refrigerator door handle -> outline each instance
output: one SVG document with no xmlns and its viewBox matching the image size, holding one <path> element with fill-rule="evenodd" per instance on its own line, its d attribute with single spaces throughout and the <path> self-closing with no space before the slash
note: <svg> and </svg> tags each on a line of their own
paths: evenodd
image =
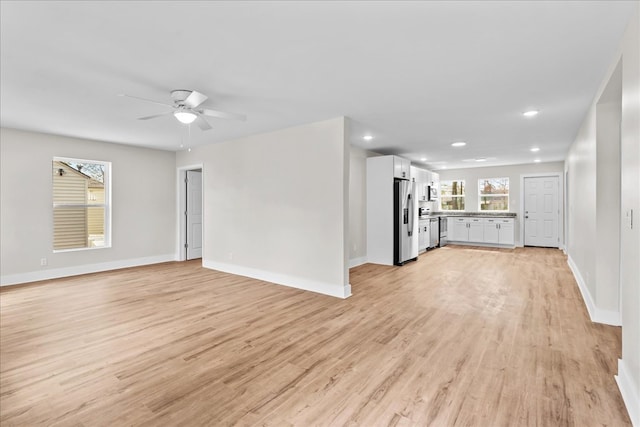
<svg viewBox="0 0 640 427">
<path fill-rule="evenodd" d="M 408 194 L 409 217 L 408 232 L 408 236 L 412 236 L 412 234 L 414 227 L 414 216 L 413 212 L 414 204 L 413 199 L 411 195 L 411 193 Z"/>
</svg>

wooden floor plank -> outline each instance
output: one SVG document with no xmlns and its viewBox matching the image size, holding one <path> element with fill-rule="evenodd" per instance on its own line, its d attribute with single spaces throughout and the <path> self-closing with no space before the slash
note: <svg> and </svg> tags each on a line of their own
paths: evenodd
<svg viewBox="0 0 640 427">
<path fill-rule="evenodd" d="M 438 426 L 631 425 L 613 377 L 620 354 L 620 328 L 591 324 L 564 255 L 558 250 L 537 248 L 497 249 L 449 246 L 421 255 L 418 261 L 398 268 L 368 264 L 350 270 L 353 297 L 343 300 L 202 268 L 199 261 L 161 264 L 55 280 L 0 290 L 0 425 L 28 425 L 239 425 L 306 426 L 310 425 L 395 426 L 431 425 Z"/>
</svg>

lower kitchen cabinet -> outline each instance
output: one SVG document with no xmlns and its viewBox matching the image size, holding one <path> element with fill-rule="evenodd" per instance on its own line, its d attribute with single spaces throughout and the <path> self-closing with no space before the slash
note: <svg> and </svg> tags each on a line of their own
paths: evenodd
<svg viewBox="0 0 640 427">
<path fill-rule="evenodd" d="M 468 241 L 468 227 L 467 223 L 466 218 L 460 217 L 456 217 L 454 218 L 450 218 L 453 225 L 448 228 L 451 230 L 452 235 L 449 240 L 456 241 Z"/>
<path fill-rule="evenodd" d="M 418 247 L 419 251 L 426 251 L 429 244 L 430 232 L 430 224 L 429 220 L 420 220 L 418 230 L 419 228 L 419 236 L 418 240 L 419 242 Z"/>
<path fill-rule="evenodd" d="M 491 218 L 469 217 L 449 217 L 449 241 L 453 242 L 486 244 L 510 246 L 515 245 L 514 222 L 514 218 Z"/>
<path fill-rule="evenodd" d="M 515 230 L 514 223 L 515 223 L 514 219 L 510 219 L 502 218 L 499 223 L 499 239 L 498 243 L 505 245 L 511 245 L 511 246 L 515 245 Z"/>
<path fill-rule="evenodd" d="M 453 220 L 452 237 L 448 240 L 463 242 L 483 242 L 483 224 L 481 218 L 465 217 L 455 217 Z"/>
</svg>

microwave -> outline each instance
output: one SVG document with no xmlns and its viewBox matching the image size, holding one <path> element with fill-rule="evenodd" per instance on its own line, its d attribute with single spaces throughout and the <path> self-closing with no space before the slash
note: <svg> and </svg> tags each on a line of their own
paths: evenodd
<svg viewBox="0 0 640 427">
<path fill-rule="evenodd" d="M 436 186 L 432 185 L 429 185 L 427 188 L 428 201 L 433 201 L 438 200 L 438 192 Z"/>
</svg>

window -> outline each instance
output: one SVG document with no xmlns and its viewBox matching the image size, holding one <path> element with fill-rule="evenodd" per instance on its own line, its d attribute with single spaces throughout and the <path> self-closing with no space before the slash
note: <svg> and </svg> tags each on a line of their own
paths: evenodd
<svg viewBox="0 0 640 427">
<path fill-rule="evenodd" d="M 441 181 L 440 186 L 440 201 L 442 210 L 451 211 L 465 211 L 465 180 L 453 180 L 451 181 Z"/>
<path fill-rule="evenodd" d="M 490 178 L 488 179 L 479 179 L 478 182 L 479 206 L 480 211 L 509 211 L 509 178 Z"/>
<path fill-rule="evenodd" d="M 58 251 L 110 247 L 110 175 L 111 163 L 105 162 L 55 157 L 52 162 L 53 218 L 54 231 L 53 240 L 53 250 Z"/>
</svg>

